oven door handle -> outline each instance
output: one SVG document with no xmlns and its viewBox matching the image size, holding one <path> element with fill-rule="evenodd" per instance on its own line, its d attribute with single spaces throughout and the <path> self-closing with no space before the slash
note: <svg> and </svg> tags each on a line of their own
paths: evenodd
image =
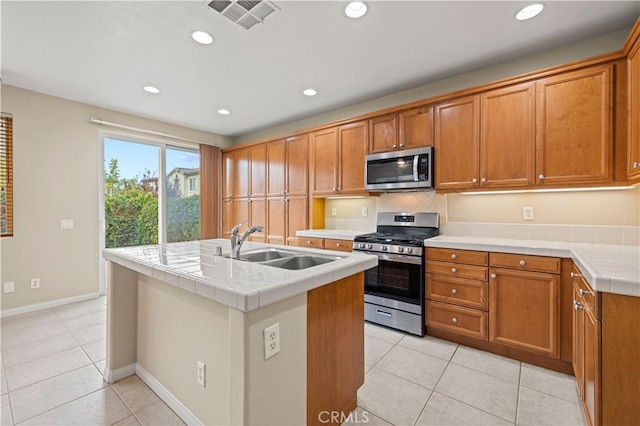
<svg viewBox="0 0 640 426">
<path fill-rule="evenodd" d="M 368 252 L 360 252 L 362 253 L 376 255 L 380 260 L 384 260 L 393 262 L 410 264 L 421 265 L 422 263 L 422 258 L 418 256 L 407 256 L 401 255 L 380 253 Z"/>
</svg>

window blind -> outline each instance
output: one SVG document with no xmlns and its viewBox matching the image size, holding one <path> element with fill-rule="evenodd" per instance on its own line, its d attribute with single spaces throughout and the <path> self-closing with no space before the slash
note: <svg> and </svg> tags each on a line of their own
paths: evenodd
<svg viewBox="0 0 640 426">
<path fill-rule="evenodd" d="M 4 237 L 13 236 L 14 219 L 13 208 L 13 115 L 1 112 L 0 119 L 0 237 Z"/>
</svg>

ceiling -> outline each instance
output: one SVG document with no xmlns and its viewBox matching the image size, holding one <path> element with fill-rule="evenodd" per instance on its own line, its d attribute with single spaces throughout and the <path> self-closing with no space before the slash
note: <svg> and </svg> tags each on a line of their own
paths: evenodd
<svg viewBox="0 0 640 426">
<path fill-rule="evenodd" d="M 513 16 L 527 2 L 499 1 L 368 1 L 369 13 L 357 21 L 344 16 L 345 1 L 273 1 L 280 9 L 248 31 L 208 7 L 208 1 L 43 1 L 1 1 L 1 77 L 3 83 L 93 105 L 233 137 L 354 104 L 553 47 L 632 26 L 640 14 L 640 1 L 546 1 L 545 11 L 530 21 L 516 21 Z M 194 30 L 205 30 L 215 37 L 215 42 L 208 46 L 196 44 L 189 35 Z M 157 86 L 162 91 L 155 95 L 142 91 L 145 85 Z M 311 86 L 319 92 L 315 97 L 303 96 L 302 90 Z M 224 117 L 216 112 L 223 107 L 232 113 Z"/>
</svg>

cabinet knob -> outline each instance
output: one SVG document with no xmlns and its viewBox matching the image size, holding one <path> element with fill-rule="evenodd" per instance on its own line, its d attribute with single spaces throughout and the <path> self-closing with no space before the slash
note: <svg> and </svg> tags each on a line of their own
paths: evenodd
<svg viewBox="0 0 640 426">
<path fill-rule="evenodd" d="M 454 267 L 455 268 L 451 268 L 451 272 L 455 273 L 456 271 L 457 273 L 457 269 Z"/>
<path fill-rule="evenodd" d="M 252 200 L 249 199 L 245 201 L 248 203 L 251 203 Z"/>
<path fill-rule="evenodd" d="M 308 245 L 311 245 L 312 243 L 309 239 L 307 242 Z"/>
<path fill-rule="evenodd" d="M 455 288 L 451 290 L 452 294 L 457 294 L 457 288 L 456 290 Z"/>
<path fill-rule="evenodd" d="M 475 178 L 473 178 L 472 181 L 472 183 L 477 183 L 477 179 Z"/>
<path fill-rule="evenodd" d="M 251 194 L 252 193 L 248 192 L 247 191 L 246 196 L 250 196 Z"/>
<path fill-rule="evenodd" d="M 452 259 L 456 259 L 457 255 L 456 257 L 456 254 L 452 254 L 451 257 Z"/>
<path fill-rule="evenodd" d="M 637 168 L 640 167 L 640 162 L 633 162 L 633 168 Z"/>
<path fill-rule="evenodd" d="M 458 321 L 459 320 L 455 317 L 453 317 L 452 320 L 453 323 L 457 323 Z"/>
<path fill-rule="evenodd" d="M 341 187 L 340 187 L 337 188 L 339 193 L 341 191 Z"/>
<path fill-rule="evenodd" d="M 582 275 L 578 273 L 571 272 L 571 278 L 581 277 Z"/>
<path fill-rule="evenodd" d="M 335 186 L 334 188 L 333 186 L 332 191 L 336 192 L 337 188 Z"/>
<path fill-rule="evenodd" d="M 336 246 L 339 247 L 341 246 L 341 243 L 337 242 L 339 243 L 336 243 Z"/>
<path fill-rule="evenodd" d="M 404 144 L 403 144 L 398 145 L 402 148 L 403 146 L 404 148 Z"/>
<path fill-rule="evenodd" d="M 525 260 L 522 260 L 518 263 L 522 266 L 525 266 L 526 263 Z"/>
<path fill-rule="evenodd" d="M 392 147 L 395 148 L 398 146 L 395 144 L 394 143 Z"/>
<path fill-rule="evenodd" d="M 542 174 L 540 174 L 539 177 L 540 180 L 542 180 L 546 177 Z"/>
<path fill-rule="evenodd" d="M 579 289 L 579 293 L 581 296 L 586 295 L 590 295 L 593 294 L 589 291 L 581 289 Z"/>
<path fill-rule="evenodd" d="M 576 310 L 576 311 L 584 309 L 581 303 L 578 302 L 574 300 L 573 303 L 574 310 Z"/>
<path fill-rule="evenodd" d="M 491 278 L 495 279 L 496 278 L 496 274 L 494 272 L 492 275 L 491 273 Z"/>
<path fill-rule="evenodd" d="M 482 179 L 481 177 L 481 182 L 484 183 L 486 183 L 487 180 L 484 176 Z"/>
</svg>

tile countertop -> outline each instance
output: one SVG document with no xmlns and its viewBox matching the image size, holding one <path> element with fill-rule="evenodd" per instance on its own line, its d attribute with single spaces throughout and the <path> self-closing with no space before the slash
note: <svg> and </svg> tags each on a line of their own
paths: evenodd
<svg viewBox="0 0 640 426">
<path fill-rule="evenodd" d="M 313 230 L 301 230 L 296 232 L 296 236 L 302 237 L 317 238 L 325 238 L 334 239 L 349 240 L 354 241 L 355 236 L 365 234 L 369 232 L 363 231 L 344 230 L 326 229 L 315 229 Z"/>
<path fill-rule="evenodd" d="M 553 241 L 505 239 L 482 237 L 466 237 L 441 235 L 424 241 L 426 247 L 435 247 L 535 255 L 571 258 L 575 263 L 594 290 L 603 292 L 640 297 L 640 247 L 627 245 L 594 244 L 590 243 L 576 243 Z"/>
<path fill-rule="evenodd" d="M 372 255 L 283 246 L 276 247 L 292 251 L 337 256 L 341 259 L 302 270 L 289 270 L 237 260 L 215 255 L 216 247 L 221 245 L 223 254 L 230 254 L 230 239 L 214 239 L 209 240 L 107 249 L 103 252 L 105 259 L 183 289 L 245 312 L 253 311 L 265 306 L 311 290 L 376 266 L 378 257 Z M 241 252 L 271 246 L 266 244 L 245 242 Z"/>
</svg>

